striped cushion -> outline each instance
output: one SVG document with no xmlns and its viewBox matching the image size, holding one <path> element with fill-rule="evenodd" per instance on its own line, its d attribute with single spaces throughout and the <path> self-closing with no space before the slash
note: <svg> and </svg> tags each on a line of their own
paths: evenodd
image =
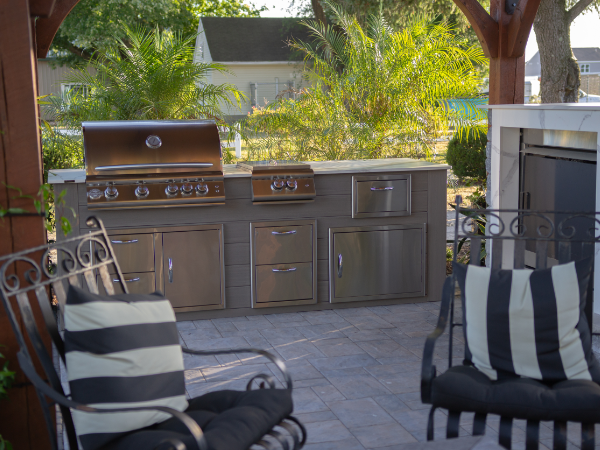
<svg viewBox="0 0 600 450">
<path fill-rule="evenodd" d="M 173 310 L 169 301 L 156 294 L 148 295 L 133 295 L 99 296 L 70 286 L 64 311 L 66 362 L 69 382 L 73 399 L 97 408 L 118 408 L 148 406 L 167 406 L 183 412 L 188 406 L 185 394 L 185 388 L 183 359 Z M 86 413 L 74 410 L 73 417 L 77 433 L 84 450 L 95 450 L 124 433 L 167 420 L 169 415 L 152 411 L 117 413 Z"/>
<path fill-rule="evenodd" d="M 600 369 L 591 349 L 591 335 L 584 311 L 592 264 L 590 258 L 541 270 L 493 270 L 488 268 L 454 263 L 454 269 L 462 292 L 464 330 L 466 343 L 466 353 L 476 368 L 493 380 L 516 375 L 543 381 L 554 382 L 570 379 L 585 379 L 600 382 Z"/>
</svg>

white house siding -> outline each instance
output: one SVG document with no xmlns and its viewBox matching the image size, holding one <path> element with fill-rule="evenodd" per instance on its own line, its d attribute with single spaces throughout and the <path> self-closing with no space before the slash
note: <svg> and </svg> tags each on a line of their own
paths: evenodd
<svg viewBox="0 0 600 450">
<path fill-rule="evenodd" d="M 287 89 L 286 83 L 293 80 L 297 89 L 306 86 L 306 81 L 302 79 L 302 74 L 303 62 L 293 62 L 269 63 L 265 62 L 249 63 L 237 63 L 225 62 L 224 65 L 232 72 L 231 74 L 213 73 L 212 78 L 212 84 L 219 85 L 225 83 L 229 83 L 233 84 L 247 96 L 246 100 L 242 105 L 241 111 L 231 108 L 224 108 L 226 114 L 234 115 L 247 114 L 252 111 L 251 100 L 251 83 L 274 83 L 270 85 L 258 85 L 258 105 L 264 106 L 266 102 L 272 102 L 277 95 L 275 82 L 278 77 L 278 87 L 280 92 Z"/>
</svg>

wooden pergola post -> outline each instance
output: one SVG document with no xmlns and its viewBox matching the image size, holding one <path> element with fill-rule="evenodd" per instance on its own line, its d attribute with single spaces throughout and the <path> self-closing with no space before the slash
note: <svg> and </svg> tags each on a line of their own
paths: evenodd
<svg viewBox="0 0 600 450">
<path fill-rule="evenodd" d="M 484 53 L 490 60 L 489 93 L 489 104 L 513 104 L 524 103 L 524 56 L 526 44 L 541 0 L 491 0 L 490 14 L 475 0 L 453 0 L 466 16 L 473 28 L 482 46 Z"/>
</svg>

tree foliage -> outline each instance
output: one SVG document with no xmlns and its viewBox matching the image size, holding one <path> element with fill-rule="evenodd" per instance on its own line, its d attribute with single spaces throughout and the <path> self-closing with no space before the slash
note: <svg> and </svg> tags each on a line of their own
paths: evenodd
<svg viewBox="0 0 600 450">
<path fill-rule="evenodd" d="M 198 25 L 198 18 L 202 16 L 220 16 L 257 17 L 265 8 L 256 8 L 254 4 L 233 0 L 81 0 L 62 23 L 52 44 L 51 51 L 57 58 L 57 63 L 71 65 L 84 64 L 97 51 L 111 46 L 115 38 L 126 40 L 125 30 L 122 25 L 125 24 L 131 28 L 142 27 L 149 29 L 157 28 L 187 35 L 195 33 Z"/>
<path fill-rule="evenodd" d="M 447 134 L 450 127 L 461 129 L 468 125 L 483 126 L 484 115 L 473 107 L 478 96 L 479 79 L 474 70 L 474 63 L 482 63 L 484 57 L 480 47 L 466 45 L 446 22 L 436 23 L 420 17 L 401 30 L 395 32 L 381 15 L 371 15 L 364 29 L 356 19 L 331 3 L 324 3 L 332 10 L 338 25 L 334 26 L 315 21 L 304 21 L 310 32 L 313 42 L 296 42 L 292 45 L 303 53 L 312 66 L 306 74 L 314 83 L 297 94 L 297 99 L 281 98 L 263 108 L 258 108 L 246 119 L 244 132 L 250 149 L 250 158 L 267 159 L 352 159 L 400 156 L 423 157 L 431 154 L 436 138 Z M 466 111 L 451 108 L 449 99 L 461 98 Z"/>
<path fill-rule="evenodd" d="M 58 123 L 78 130 L 83 120 L 105 120 L 188 119 L 207 118 L 222 119 L 221 104 L 240 107 L 243 94 L 232 84 L 213 85 L 207 81 L 211 71 L 228 72 L 220 63 L 193 62 L 195 35 L 185 37 L 181 34 L 157 29 L 148 32 L 140 28 L 133 30 L 124 26 L 125 39 L 115 39 L 112 44 L 98 54 L 88 65 L 93 69 L 81 68 L 68 78 L 69 82 L 85 86 L 85 88 L 68 93 L 63 97 L 52 97 L 52 110 Z"/>
<path fill-rule="evenodd" d="M 446 158 L 448 163 L 452 166 L 452 172 L 461 179 L 470 179 L 476 182 L 480 183 L 485 181 L 487 176 L 485 163 L 486 161 L 486 151 L 487 137 L 485 133 L 478 130 L 470 130 L 466 133 L 463 133 L 461 136 L 457 135 L 452 138 L 448 145 Z"/>
</svg>

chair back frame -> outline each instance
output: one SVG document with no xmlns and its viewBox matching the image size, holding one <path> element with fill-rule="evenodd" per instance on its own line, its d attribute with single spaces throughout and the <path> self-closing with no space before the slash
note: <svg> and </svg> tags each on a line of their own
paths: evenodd
<svg viewBox="0 0 600 450">
<path fill-rule="evenodd" d="M 60 395 L 65 395 L 51 352 L 44 343 L 43 333 L 47 332 L 50 336 L 53 346 L 60 359 L 65 363 L 65 350 L 57 319 L 61 318 L 66 300 L 68 285 L 80 287 L 85 286 L 92 293 L 98 294 L 97 273 L 107 294 L 113 296 L 115 292 L 113 279 L 116 274 L 123 293 L 129 293 L 125 281 L 104 226 L 101 221 L 94 217 L 89 217 L 86 222 L 90 231 L 79 236 L 65 239 L 49 246 L 40 246 L 0 257 L 0 297 L 20 349 L 19 360 L 30 367 L 41 367 L 42 378 Z M 53 450 L 58 450 L 57 434 L 51 412 L 56 404 L 36 385 L 36 393 L 40 402 Z M 70 409 L 63 405 L 59 405 L 70 448 L 77 449 L 78 445 Z M 38 304 L 45 329 L 39 329 L 32 304 Z M 48 293 L 50 287 L 56 296 L 58 311 L 53 309 Z M 56 251 L 59 265 L 54 267 L 50 263 L 50 254 Z M 111 265 L 113 269 L 113 275 L 108 271 Z"/>
</svg>

